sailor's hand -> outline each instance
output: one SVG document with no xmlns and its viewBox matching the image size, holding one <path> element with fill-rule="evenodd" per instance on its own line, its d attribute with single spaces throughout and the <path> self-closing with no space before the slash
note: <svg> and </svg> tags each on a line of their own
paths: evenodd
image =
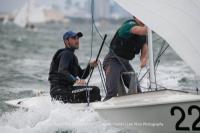
<svg viewBox="0 0 200 133">
<path fill-rule="evenodd" d="M 91 61 L 90 63 L 90 67 L 94 67 L 94 68 L 98 65 L 98 61 Z"/>
<path fill-rule="evenodd" d="M 85 80 L 79 79 L 78 81 L 77 79 L 74 85 L 81 86 L 85 86 L 86 85 L 86 81 Z"/>
<path fill-rule="evenodd" d="M 146 44 L 144 44 L 141 50 L 140 62 L 140 66 L 141 68 L 145 67 L 148 61 L 148 45 Z"/>
<path fill-rule="evenodd" d="M 147 59 L 142 59 L 140 62 L 140 66 L 141 68 L 145 67 L 147 63 Z"/>
</svg>

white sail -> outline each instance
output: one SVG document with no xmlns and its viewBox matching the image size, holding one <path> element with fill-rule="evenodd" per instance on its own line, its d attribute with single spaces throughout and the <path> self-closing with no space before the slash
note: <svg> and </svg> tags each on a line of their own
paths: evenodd
<svg viewBox="0 0 200 133">
<path fill-rule="evenodd" d="M 25 27 L 27 23 L 27 19 L 28 11 L 27 13 L 28 7 L 28 3 L 25 3 L 25 4 L 19 12 L 15 18 L 14 21 L 15 24 L 21 27 Z"/>
<path fill-rule="evenodd" d="M 39 6 L 36 5 L 35 1 L 30 1 L 30 5 L 29 18 L 29 22 L 32 23 L 44 23 L 46 21 L 43 8 Z"/>
<path fill-rule="evenodd" d="M 46 22 L 46 21 L 43 9 L 35 4 L 35 1 L 31 0 L 27 1 L 29 2 L 26 2 L 15 18 L 14 21 L 15 24 L 21 27 L 24 27 L 29 24 L 42 23 Z"/>
<path fill-rule="evenodd" d="M 200 56 L 200 4 L 200 0 L 115 0 L 119 5 L 133 15 L 137 17 L 143 21 L 148 27 L 164 38 L 177 53 L 196 73 L 196 74 L 200 75 L 200 60 L 199 62 Z"/>
</svg>

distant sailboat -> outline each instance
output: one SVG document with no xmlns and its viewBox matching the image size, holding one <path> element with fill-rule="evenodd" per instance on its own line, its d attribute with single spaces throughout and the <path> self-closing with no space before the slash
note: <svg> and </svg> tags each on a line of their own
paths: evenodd
<svg viewBox="0 0 200 133">
<path fill-rule="evenodd" d="M 5 16 L 3 20 L 3 23 L 4 25 L 8 23 L 9 21 L 9 17 L 7 16 Z"/>
<path fill-rule="evenodd" d="M 20 27 L 33 29 L 34 28 L 36 23 L 44 23 L 46 22 L 44 13 L 42 8 L 37 6 L 36 5 L 34 1 L 33 0 L 29 0 L 29 1 L 24 4 L 24 5 L 18 13 L 15 18 L 14 21 L 15 24 Z"/>
</svg>

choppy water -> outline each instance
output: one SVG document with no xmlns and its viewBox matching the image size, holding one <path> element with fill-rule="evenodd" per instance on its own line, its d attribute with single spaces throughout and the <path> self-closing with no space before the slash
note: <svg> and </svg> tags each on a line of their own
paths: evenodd
<svg viewBox="0 0 200 133">
<path fill-rule="evenodd" d="M 82 133 L 89 132 L 93 133 L 108 132 L 112 133 L 124 131 L 104 124 L 104 122 L 96 112 L 91 109 L 80 111 L 75 110 L 69 105 L 64 105 L 59 103 L 49 104 L 28 110 L 18 109 L 10 107 L 4 103 L 7 100 L 36 96 L 39 91 L 49 92 L 49 84 L 47 80 L 49 67 L 53 54 L 58 48 L 62 48 L 64 45 L 62 41 L 62 36 L 65 31 L 69 29 L 83 32 L 84 36 L 80 41 L 80 50 L 76 52 L 78 56 L 80 64 L 85 67 L 90 57 L 91 24 L 85 23 L 77 23 L 74 22 L 66 26 L 62 24 L 56 24 L 40 25 L 35 31 L 25 30 L 12 24 L 8 24 L 6 25 L 0 24 L 0 101 L 0 130 L 6 132 L 18 132 L 22 133 L 29 132 L 37 132 L 47 133 L 51 132 L 55 133 L 66 132 L 80 132 Z M 191 70 L 175 53 L 172 49 L 168 49 L 163 57 L 157 70 L 157 81 L 159 85 L 172 89 L 193 90 L 196 86 L 195 75 Z M 102 34 L 107 33 L 108 37 L 107 41 L 110 41 L 116 29 L 121 24 L 107 24 L 99 27 Z M 94 35 L 93 54 L 94 59 L 100 46 L 101 40 L 96 32 Z M 99 76 L 98 72 L 96 69 L 91 80 L 91 84 L 99 85 L 100 88 L 102 88 Z M 105 46 L 100 58 L 101 62 L 109 49 Z M 131 62 L 136 70 L 139 71 L 138 59 Z M 161 41 L 156 41 L 156 46 L 154 50 L 156 54 L 160 47 Z M 147 78 L 142 81 L 142 86 L 148 86 Z M 147 70 L 143 69 L 140 75 L 142 75 Z M 102 96 L 104 94 L 102 89 Z"/>
</svg>

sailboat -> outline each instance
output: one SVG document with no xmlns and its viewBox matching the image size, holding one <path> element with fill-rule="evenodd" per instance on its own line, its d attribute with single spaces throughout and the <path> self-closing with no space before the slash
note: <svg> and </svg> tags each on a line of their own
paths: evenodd
<svg viewBox="0 0 200 133">
<path fill-rule="evenodd" d="M 14 24 L 15 24 L 20 27 L 32 29 L 34 29 L 35 25 L 35 24 L 40 23 L 44 23 L 46 22 L 44 12 L 42 8 L 37 6 L 36 5 L 34 0 L 28 0 L 21 9 L 16 16 L 14 20 Z"/>
<path fill-rule="evenodd" d="M 192 94 L 187 92 L 167 89 L 162 90 L 158 90 L 124 96 L 114 97 L 104 102 L 91 103 L 90 106 L 95 110 L 112 125 L 125 128 L 137 133 L 187 133 L 191 132 L 196 133 L 200 131 L 200 96 L 196 94 Z M 133 15 L 137 17 L 149 27 L 148 36 L 149 50 L 150 66 L 153 67 L 152 44 L 152 40 L 151 36 L 153 31 L 158 34 L 167 41 L 170 45 L 177 53 L 194 71 L 198 75 L 200 75 L 200 68 L 199 70 L 200 63 L 198 60 L 200 57 L 200 44 L 199 46 L 200 38 L 200 18 L 198 17 L 200 14 L 200 1 L 196 0 L 155 0 L 115 0 L 120 6 Z M 31 106 L 35 106 L 42 101 L 50 101 L 49 96 L 45 95 L 44 96 L 24 99 L 20 99 L 6 102 L 9 104 L 15 106 L 27 108 Z M 153 68 L 150 67 L 152 80 L 154 80 L 154 73 Z M 75 106 L 79 105 L 83 107 L 83 104 L 74 104 Z"/>
<path fill-rule="evenodd" d="M 166 89 L 166 90 L 153 91 L 140 94 L 129 95 L 120 97 L 115 97 L 105 102 L 93 104 L 93 106 L 100 115 L 115 125 L 124 125 L 128 128 L 135 129 L 140 133 L 173 133 L 182 132 L 180 133 L 196 132 L 200 132 L 200 97 L 199 95 L 178 91 Z M 194 0 L 182 0 L 180 1 L 174 0 L 115 0 L 121 7 L 144 22 L 149 27 L 148 36 L 150 65 L 151 68 L 153 64 L 151 30 L 152 30 L 158 34 L 167 41 L 170 45 L 177 53 L 194 71 L 198 75 L 200 75 L 200 71 L 199 67 L 200 63 L 199 59 L 200 57 L 200 44 L 199 46 L 200 38 L 200 17 L 196 17 L 200 15 L 200 1 Z M 154 69 L 150 68 L 151 81 L 154 81 Z"/>
<path fill-rule="evenodd" d="M 5 16 L 3 20 L 3 25 L 6 25 L 9 21 L 9 16 Z"/>
</svg>

